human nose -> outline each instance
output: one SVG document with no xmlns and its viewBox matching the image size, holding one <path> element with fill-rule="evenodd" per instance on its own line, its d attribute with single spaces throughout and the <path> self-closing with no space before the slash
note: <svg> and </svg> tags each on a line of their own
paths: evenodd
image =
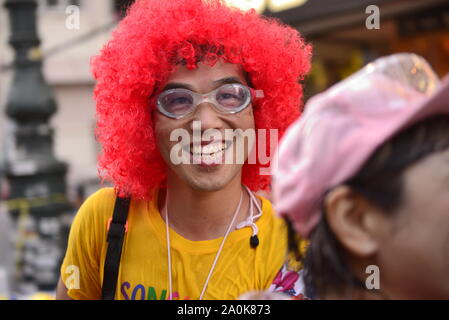
<svg viewBox="0 0 449 320">
<path fill-rule="evenodd" d="M 194 121 L 200 121 L 201 125 L 201 130 L 203 131 L 209 129 L 221 129 L 223 125 L 222 121 L 219 115 L 216 111 L 212 103 L 207 101 L 202 101 L 197 107 L 194 113 L 194 116 L 191 123 L 192 125 Z"/>
</svg>

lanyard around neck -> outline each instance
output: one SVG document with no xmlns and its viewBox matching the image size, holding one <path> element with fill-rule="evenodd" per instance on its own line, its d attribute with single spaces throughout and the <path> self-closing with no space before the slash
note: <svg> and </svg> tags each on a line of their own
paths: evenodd
<svg viewBox="0 0 449 320">
<path fill-rule="evenodd" d="M 251 239 L 257 238 L 258 229 L 253 220 L 256 219 L 263 213 L 260 207 L 249 189 L 245 186 L 246 189 L 249 194 L 250 198 L 250 217 L 245 221 L 239 224 L 236 229 L 239 229 L 245 227 L 253 227 L 253 235 Z M 220 246 L 205 282 L 202 291 L 198 300 L 202 300 L 206 291 L 208 284 L 218 260 L 227 238 L 229 234 L 237 216 L 242 204 L 243 196 L 243 191 L 241 194 L 239 203 L 233 215 L 231 222 L 228 227 Z M 169 231 L 168 201 L 168 190 L 167 190 L 165 210 L 166 237 L 167 245 L 168 267 L 169 296 L 169 299 L 172 300 L 172 277 L 171 254 L 171 249 Z M 255 202 L 255 206 L 257 207 L 259 212 L 255 217 L 253 214 L 253 209 L 252 211 L 253 202 Z M 258 246 L 258 239 L 257 244 Z"/>
</svg>

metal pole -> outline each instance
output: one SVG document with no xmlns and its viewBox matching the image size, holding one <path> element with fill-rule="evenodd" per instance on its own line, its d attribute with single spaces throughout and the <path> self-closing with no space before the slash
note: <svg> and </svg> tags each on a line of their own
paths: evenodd
<svg viewBox="0 0 449 320">
<path fill-rule="evenodd" d="M 61 231 L 61 214 L 71 211 L 66 196 L 66 187 L 65 178 L 68 165 L 56 159 L 53 150 L 53 130 L 49 124 L 49 119 L 56 111 L 57 107 L 53 95 L 42 74 L 42 61 L 39 46 L 40 42 L 37 34 L 36 17 L 37 4 L 35 0 L 6 0 L 5 6 L 9 12 L 10 30 L 9 42 L 15 52 L 15 57 L 13 69 L 14 73 L 6 104 L 6 111 L 8 118 L 6 125 L 5 146 L 5 173 L 9 186 L 8 208 L 15 221 L 17 236 L 16 250 L 18 254 L 19 271 L 17 281 L 22 284 L 34 284 L 38 290 L 53 290 L 57 282 L 63 249 L 61 245 L 64 241 Z"/>
</svg>

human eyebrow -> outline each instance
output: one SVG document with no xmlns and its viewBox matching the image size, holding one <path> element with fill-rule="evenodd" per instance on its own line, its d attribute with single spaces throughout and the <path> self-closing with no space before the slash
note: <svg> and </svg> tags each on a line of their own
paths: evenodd
<svg viewBox="0 0 449 320">
<path fill-rule="evenodd" d="M 213 81 L 213 83 L 217 85 L 232 84 L 236 83 L 241 84 L 243 85 L 242 81 L 239 78 L 235 77 L 227 77 L 217 80 Z"/>
<path fill-rule="evenodd" d="M 192 91 L 194 91 L 192 86 L 189 85 L 184 83 L 180 83 L 172 82 L 173 83 L 168 83 L 163 89 L 162 91 L 166 91 L 167 90 L 180 88 L 185 89 Z"/>
<path fill-rule="evenodd" d="M 162 92 L 167 90 L 180 88 L 185 89 L 192 91 L 195 91 L 191 85 L 184 83 L 172 82 L 165 85 L 165 86 L 162 90 Z M 233 77 L 227 77 L 217 80 L 213 81 L 214 85 L 219 86 L 226 84 L 233 84 L 238 83 L 243 85 L 242 81 L 239 78 L 231 76 Z"/>
</svg>

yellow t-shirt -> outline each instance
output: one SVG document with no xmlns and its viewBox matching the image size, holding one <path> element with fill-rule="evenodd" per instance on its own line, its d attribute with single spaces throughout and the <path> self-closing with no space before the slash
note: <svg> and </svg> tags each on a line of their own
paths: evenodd
<svg viewBox="0 0 449 320">
<path fill-rule="evenodd" d="M 282 219 L 276 217 L 270 202 L 261 196 L 263 214 L 256 222 L 259 229 L 258 236 L 261 244 L 255 249 L 251 248 L 249 241 L 252 231 L 251 227 L 233 231 L 229 234 L 207 288 L 204 299 L 234 299 L 251 290 L 267 290 L 284 263 L 287 249 L 286 227 Z M 168 277 L 167 246 L 164 221 L 160 215 L 156 201 L 142 201 L 132 200 L 128 216 L 128 229 L 123 246 L 115 299 L 158 300 L 169 299 L 168 288 Z M 100 299 L 104 264 L 107 246 L 107 220 L 111 218 L 115 201 L 115 194 L 113 188 L 104 188 L 89 197 L 81 207 L 75 218 L 71 228 L 67 251 L 61 270 L 61 276 L 64 283 L 74 280 L 67 294 L 74 299 Z M 223 238 L 204 241 L 190 241 L 170 229 L 173 299 L 198 299 L 216 254 Z M 74 270 L 79 274 L 79 284 L 74 279 Z M 157 199 L 157 190 L 155 190 L 153 199 Z"/>
</svg>

